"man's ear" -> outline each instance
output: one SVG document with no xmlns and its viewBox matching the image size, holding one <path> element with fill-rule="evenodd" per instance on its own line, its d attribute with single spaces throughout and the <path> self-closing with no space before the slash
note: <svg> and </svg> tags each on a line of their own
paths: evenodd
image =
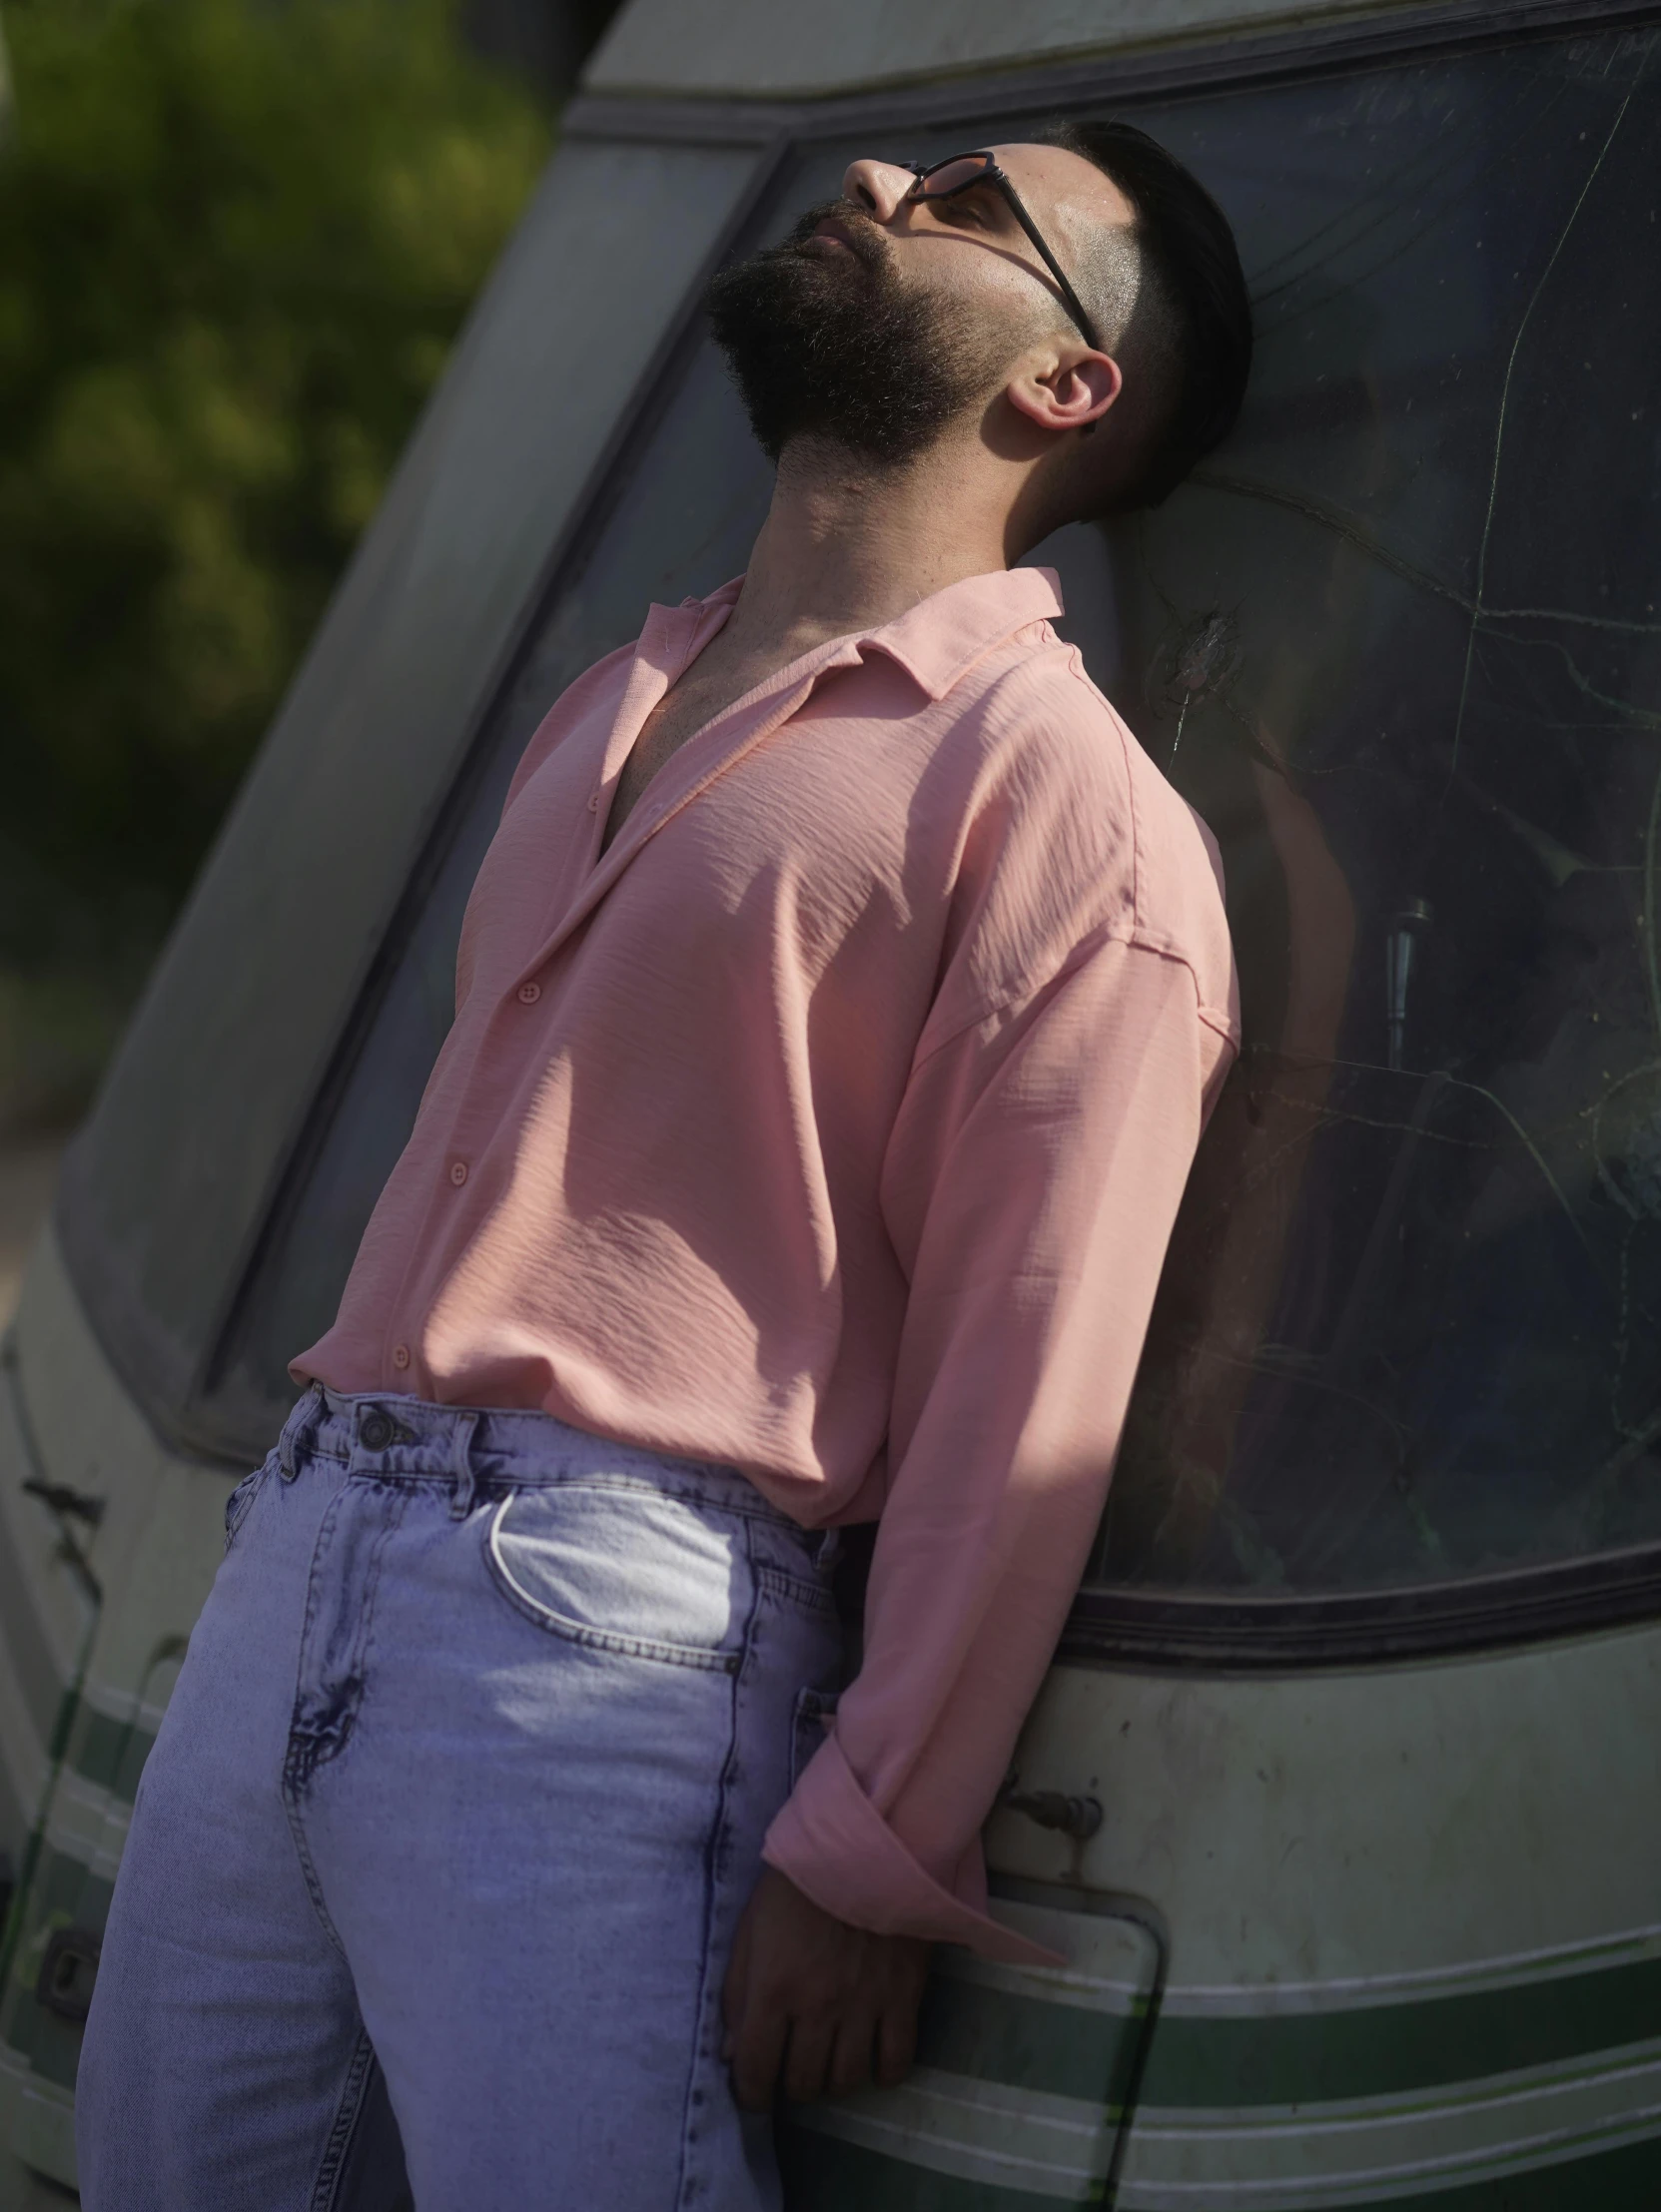
<svg viewBox="0 0 1661 2212">
<path fill-rule="evenodd" d="M 1124 375 L 1115 360 L 1096 350 L 1081 350 L 1059 359 L 1024 367 L 1007 386 L 1007 397 L 1016 408 L 1045 429 L 1059 433 L 1094 428 L 1121 394 Z"/>
</svg>

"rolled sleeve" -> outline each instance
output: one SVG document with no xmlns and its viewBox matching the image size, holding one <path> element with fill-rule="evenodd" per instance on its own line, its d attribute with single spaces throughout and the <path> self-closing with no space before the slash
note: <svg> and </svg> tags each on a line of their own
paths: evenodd
<svg viewBox="0 0 1661 2212">
<path fill-rule="evenodd" d="M 869 1580 L 862 1672 L 842 1697 L 833 1730 L 768 1833 L 764 1856 L 824 1908 L 859 1926 L 965 1943 L 987 1957 L 1039 1964 L 1053 1956 L 988 1917 L 980 1834 L 1054 1650 L 1099 1522 L 1167 1246 L 1201 1129 L 1232 1053 L 1231 1041 L 1205 1019 L 1193 974 L 1182 961 L 1116 938 L 1081 950 L 1047 987 L 942 1045 L 915 1070 L 896 1124 L 883 1186 L 884 1217 L 910 1281 L 889 1436 L 890 1479 Z"/>
<path fill-rule="evenodd" d="M 851 1924 L 886 1933 L 918 1934 L 968 1945 L 983 1955 L 1011 1963 L 1056 1964 L 1058 1955 L 993 1920 L 985 1911 L 985 1883 L 977 1845 L 951 1888 L 936 1880 L 884 1820 L 851 1770 L 834 1734 L 811 1762 L 766 1838 L 764 1856 L 821 1907 Z"/>
</svg>

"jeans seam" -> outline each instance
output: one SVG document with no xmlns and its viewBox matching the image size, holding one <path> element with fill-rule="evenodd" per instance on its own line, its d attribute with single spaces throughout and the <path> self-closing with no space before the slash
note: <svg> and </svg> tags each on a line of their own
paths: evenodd
<svg viewBox="0 0 1661 2212">
<path fill-rule="evenodd" d="M 354 1653 L 353 1673 L 357 1686 L 353 1712 L 355 1718 L 367 1694 L 371 1660 L 375 1647 L 375 1613 L 386 1553 L 402 1522 L 409 1500 L 409 1492 L 395 1491 L 390 1499 L 382 1527 L 373 1545 L 365 1583 L 359 1631 Z"/>
<path fill-rule="evenodd" d="M 728 1710 L 728 1746 L 721 1773 L 716 1807 L 704 1852 L 702 1959 L 693 2017 L 694 2029 L 682 2109 L 679 2170 L 674 2201 L 677 2212 L 686 2207 L 695 2120 L 692 2098 L 705 2061 L 704 2036 L 714 1965 L 715 1910 L 724 1854 L 731 1832 L 731 1797 L 739 1763 L 739 1705 L 743 1677 L 753 1650 L 762 1597 L 762 1581 L 754 1566 L 750 1532 L 746 1530 L 746 1552 L 752 1567 L 750 1603 L 742 1638 L 738 1665 L 731 1672 Z"/>
<path fill-rule="evenodd" d="M 329 1503 L 324 1514 L 310 1565 L 300 1647 L 300 1662 L 284 1767 L 285 1792 L 293 1787 L 297 1796 L 318 1760 L 314 1757 L 302 1763 L 298 1741 L 302 1726 L 305 1668 L 317 1622 L 321 1591 L 320 1563 L 335 1540 L 340 1515 L 348 1496 L 344 1488 Z M 315 1740 L 311 1731 L 305 1733 L 309 1749 Z"/>
<path fill-rule="evenodd" d="M 282 1797 L 306 1886 L 321 1925 L 343 1961 L 350 1965 L 346 1949 L 330 1914 L 305 1833 L 301 1800 L 317 1768 L 344 1748 L 344 1740 L 320 1754 L 318 1733 L 301 1729 L 302 1685 L 298 1679 L 282 1776 Z M 349 1678 L 357 1681 L 357 1698 L 350 1708 L 354 1716 L 363 1696 L 375 1600 L 384 1552 L 402 1515 L 403 1499 L 389 1515 L 375 1542 L 365 1584 L 363 1612 L 349 1668 Z M 319 1549 L 314 1551 L 300 1646 L 302 1670 L 316 1624 L 320 1583 L 318 1565 L 324 1532 L 320 1531 Z M 328 1508 L 324 1525 L 333 1541 L 339 1509 L 348 1497 L 344 1488 Z"/>
<path fill-rule="evenodd" d="M 315 2181 L 309 2212 L 335 2212 L 340 2183 L 345 2171 L 376 2058 L 367 2030 L 360 2030 L 349 2065 L 334 2123 Z"/>
<path fill-rule="evenodd" d="M 293 1771 L 293 1760 L 286 1760 L 282 1783 L 282 1794 L 287 1818 L 304 1881 L 318 1919 L 328 1939 L 345 1964 L 350 1965 L 345 1946 L 328 1909 L 304 1830 L 299 1801 L 300 1782 Z"/>
</svg>

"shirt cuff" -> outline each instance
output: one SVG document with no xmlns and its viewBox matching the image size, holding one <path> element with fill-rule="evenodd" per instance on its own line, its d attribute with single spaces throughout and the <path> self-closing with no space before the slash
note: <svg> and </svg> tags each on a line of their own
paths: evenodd
<svg viewBox="0 0 1661 2212">
<path fill-rule="evenodd" d="M 1007 1963 L 1053 1967 L 1066 1964 L 1064 1956 L 1008 1928 L 934 1879 L 898 1839 L 859 1786 L 832 1733 L 817 1752 L 765 1836 L 762 1856 L 824 1910 L 856 1927 L 964 1944 L 983 1957 Z M 978 1839 L 971 1862 L 979 1866 Z"/>
</svg>

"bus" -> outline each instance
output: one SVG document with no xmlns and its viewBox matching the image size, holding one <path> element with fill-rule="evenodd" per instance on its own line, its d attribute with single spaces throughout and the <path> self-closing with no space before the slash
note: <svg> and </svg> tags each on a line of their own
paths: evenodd
<svg viewBox="0 0 1661 2212">
<path fill-rule="evenodd" d="M 1185 486 L 1152 512 L 1064 531 L 1031 556 L 1061 573 L 1069 635 L 1144 747 L 1220 838 L 1242 978 L 1246 1046 L 1195 1164 L 1098 1543 L 986 1840 L 996 1910 L 1059 1950 L 1064 1968 L 1013 1968 L 941 1951 L 909 2082 L 790 2113 L 781 2131 L 791 2212 L 1226 2212 L 1410 2204 L 1419 2212 L 1653 2212 L 1661 2196 L 1661 16 L 1658 0 L 848 0 L 829 13 L 762 0 L 629 0 L 591 61 L 553 157 L 261 750 L 69 1156 L 0 1361 L 0 1840 L 15 1877 L 0 1972 L 0 2147 L 16 2172 L 72 2187 L 76 2056 L 134 1789 L 219 1555 L 227 1490 L 266 1450 L 293 1396 L 286 1359 L 323 1331 L 448 1022 L 458 917 L 521 748 L 560 689 L 643 618 L 741 571 L 771 480 L 698 311 L 711 272 L 782 231 L 863 152 L 922 159 L 1017 138 L 1055 115 L 1135 120 L 1192 165 L 1236 225 L 1255 308 L 1257 364 L 1240 426 Z"/>
</svg>

